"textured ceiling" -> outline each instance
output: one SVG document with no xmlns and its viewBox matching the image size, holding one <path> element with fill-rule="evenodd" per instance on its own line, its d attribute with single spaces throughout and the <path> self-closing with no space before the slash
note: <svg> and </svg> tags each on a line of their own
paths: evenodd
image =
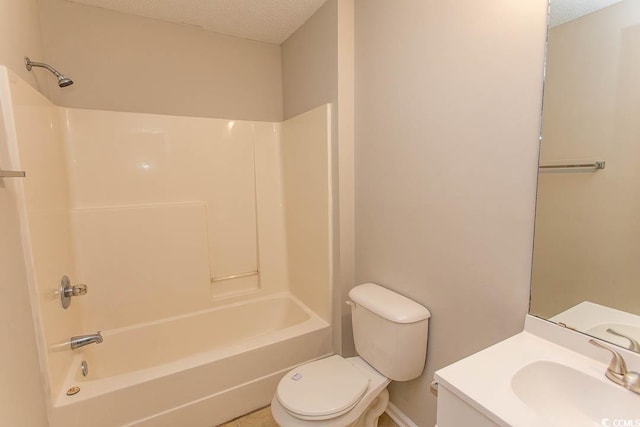
<svg viewBox="0 0 640 427">
<path fill-rule="evenodd" d="M 324 4 L 326 0 L 134 0 L 68 0 L 74 2 L 165 21 L 196 26 L 208 30 L 243 38 L 279 44 L 283 42 Z"/>
<path fill-rule="evenodd" d="M 554 27 L 578 18 L 619 2 L 623 0 L 550 0 L 550 26 Z"/>
</svg>

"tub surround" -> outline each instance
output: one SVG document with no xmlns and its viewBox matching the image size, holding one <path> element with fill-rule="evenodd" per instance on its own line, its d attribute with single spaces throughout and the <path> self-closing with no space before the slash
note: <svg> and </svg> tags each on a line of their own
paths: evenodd
<svg viewBox="0 0 640 427">
<path fill-rule="evenodd" d="M 283 243 L 274 240 L 284 238 L 283 192 L 257 195 L 257 182 L 275 178 L 274 186 L 282 187 L 280 176 L 257 176 L 257 164 L 274 160 L 268 151 L 277 149 L 281 124 L 259 122 L 88 110 L 61 109 L 72 199 L 74 234 L 80 280 L 98 287 L 100 294 L 94 293 L 87 309 L 103 329 L 156 319 L 140 310 L 139 300 L 153 301 L 152 306 L 168 315 L 206 308 L 203 302 L 210 293 L 221 296 L 264 288 L 279 291 L 286 287 L 287 275 L 274 275 L 269 269 L 273 266 L 287 265 Z M 112 308 L 123 309 L 121 299 L 111 292 L 108 283 L 121 283 L 136 292 L 125 313 L 120 314 L 121 324 L 108 324 Z M 184 307 L 173 307 L 175 301 L 163 297 L 171 292 L 177 282 L 188 283 L 196 294 L 183 296 Z M 281 233 L 259 236 L 257 215 L 263 211 L 274 214 L 261 219 L 265 228 L 275 227 Z M 220 278 L 265 270 L 273 281 L 264 281 L 256 274 L 229 281 Z M 268 248 L 272 250 L 272 263 L 259 265 L 258 252 L 266 253 Z M 121 265 L 120 271 L 114 271 L 112 265 Z M 129 249 L 120 245 L 122 241 L 128 242 Z M 278 166 L 265 165 L 260 170 Z"/>
<path fill-rule="evenodd" d="M 29 284 L 39 337 L 39 347 L 51 409 L 51 426 L 81 424 L 105 408 L 104 425 L 135 423 L 139 425 L 177 424 L 189 419 L 192 425 L 211 425 L 210 413 L 219 414 L 218 423 L 268 404 L 281 375 L 294 366 L 331 353 L 331 219 L 330 105 L 322 106 L 282 123 L 273 123 L 58 108 L 6 68 L 1 67 L 2 109 L 9 136 L 8 145 L 15 168 L 27 170 L 27 178 L 17 183 L 21 228 L 30 273 Z M 63 274 L 88 285 L 88 294 L 74 299 L 69 310 L 63 310 L 56 291 Z M 64 393 L 74 382 L 82 359 L 93 365 L 93 379 L 82 381 L 81 391 L 71 402 Z M 68 349 L 69 337 L 102 330 L 105 342 L 72 351 Z M 181 355 L 160 344 L 192 335 L 193 340 L 183 343 Z M 131 409 L 129 403 L 139 394 L 159 397 Z M 179 329 L 196 312 L 200 317 L 199 325 Z M 269 306 L 263 315 L 255 315 L 260 299 Z M 150 350 L 144 366 L 132 359 Z M 218 319 L 206 321 L 204 313 L 218 313 Z M 159 324 L 175 331 L 165 338 Z M 148 346 L 133 350 L 147 339 Z M 311 282 L 314 288 L 310 293 L 305 290 Z"/>
<path fill-rule="evenodd" d="M 284 122 L 282 128 L 282 149 L 283 179 L 285 199 L 285 213 L 287 228 L 288 274 L 292 292 L 326 320 L 331 321 L 331 300 L 325 296 L 331 295 L 331 284 L 333 272 L 332 243 L 332 197 L 331 126 L 331 109 L 321 107 L 299 115 Z"/>
<path fill-rule="evenodd" d="M 328 236 L 330 227 L 329 106 L 323 106 L 281 123 L 258 122 L 88 110 L 60 109 L 70 178 L 73 234 L 79 280 L 93 286 L 83 305 L 89 329 L 110 329 L 185 313 L 227 303 L 244 294 L 278 292 L 289 289 L 324 318 L 328 319 L 330 252 Z M 123 301 L 111 287 L 114 282 L 129 288 L 129 297 Z M 315 294 L 305 295 L 298 284 L 312 282 Z M 168 297 L 179 289 L 182 295 L 179 300 Z M 310 195 L 302 188 L 314 188 Z M 115 318 L 110 314 L 115 310 L 120 314 Z"/>
<path fill-rule="evenodd" d="M 2 383 L 0 390 L 0 424 L 8 426 L 17 426 L 42 427 L 47 425 L 47 416 L 44 389 L 41 372 L 38 368 L 37 331 L 30 308 L 29 289 L 27 282 L 28 269 L 25 263 L 17 205 L 19 178 L 0 179 L 0 234 L 3 238 L 0 242 L 0 312 L 0 339 L 5 345 L 4 351 L 0 354 L 0 376 Z M 0 114 L 0 170 L 15 170 L 17 165 L 9 156 L 7 144 L 10 137 L 6 131 L 4 114 Z M 0 24 L 1 33 L 5 28 Z"/>
<path fill-rule="evenodd" d="M 82 323 L 80 311 L 77 304 L 65 311 L 55 293 L 64 274 L 70 275 L 75 282 L 75 263 L 72 252 L 71 227 L 68 214 L 70 208 L 63 146 L 60 138 L 56 107 L 50 101 L 7 68 L 0 66 L 0 100 L 6 130 L 8 148 L 14 169 L 27 170 L 27 177 L 14 182 L 16 194 L 31 303 L 38 340 L 42 371 L 48 374 L 44 376 L 47 393 L 54 393 L 61 383 L 63 372 L 71 361 L 71 352 L 49 352 L 48 348 L 84 332 L 77 329 Z"/>
</svg>

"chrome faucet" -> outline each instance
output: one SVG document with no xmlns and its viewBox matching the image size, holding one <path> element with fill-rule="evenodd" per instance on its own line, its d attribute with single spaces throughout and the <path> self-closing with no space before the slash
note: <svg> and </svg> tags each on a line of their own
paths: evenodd
<svg viewBox="0 0 640 427">
<path fill-rule="evenodd" d="M 606 377 L 613 382 L 635 393 L 640 394 L 640 373 L 627 370 L 626 364 L 623 357 L 617 352 L 609 347 L 598 342 L 590 338 L 589 343 L 598 347 L 602 348 L 611 352 L 613 357 L 609 365 L 605 374 Z"/>
<path fill-rule="evenodd" d="M 98 344 L 103 342 L 103 338 L 100 331 L 96 332 L 98 333 L 85 335 L 71 337 L 70 341 L 70 345 L 71 349 L 76 349 L 85 346 L 89 344 L 94 343 Z"/>
</svg>

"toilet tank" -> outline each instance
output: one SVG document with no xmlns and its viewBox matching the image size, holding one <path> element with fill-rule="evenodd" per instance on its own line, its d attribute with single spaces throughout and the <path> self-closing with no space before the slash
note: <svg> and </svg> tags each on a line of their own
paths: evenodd
<svg viewBox="0 0 640 427">
<path fill-rule="evenodd" d="M 371 366 L 391 380 L 400 381 L 407 381 L 420 376 L 425 366 L 427 345 L 428 327 L 430 312 L 423 306 L 414 301 L 376 284 L 368 283 L 354 287 L 348 294 L 351 301 L 353 330 L 356 352 Z"/>
</svg>

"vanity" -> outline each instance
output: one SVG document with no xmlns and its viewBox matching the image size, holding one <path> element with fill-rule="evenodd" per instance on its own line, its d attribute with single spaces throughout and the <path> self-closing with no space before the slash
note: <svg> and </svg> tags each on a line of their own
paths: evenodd
<svg viewBox="0 0 640 427">
<path fill-rule="evenodd" d="M 433 386 L 438 393 L 437 427 L 541 426 L 576 427 L 602 426 L 621 427 L 640 427 L 640 331 L 640 143 L 640 54 L 640 0 L 606 0 L 590 2 L 551 0 L 546 65 L 531 288 L 531 305 L 521 333 L 435 372 Z"/>
<path fill-rule="evenodd" d="M 542 427 L 551 426 L 587 427 L 592 426 L 640 426 L 640 396 L 609 380 L 605 376 L 611 357 L 609 352 L 589 344 L 589 338 L 578 332 L 560 327 L 540 318 L 528 315 L 524 331 L 482 351 L 437 371 L 434 377 L 438 392 L 437 427 L 451 427 L 470 426 L 479 427 L 502 426 Z M 623 356 L 629 371 L 640 371 L 640 354 L 620 348 L 614 349 Z"/>
</svg>

